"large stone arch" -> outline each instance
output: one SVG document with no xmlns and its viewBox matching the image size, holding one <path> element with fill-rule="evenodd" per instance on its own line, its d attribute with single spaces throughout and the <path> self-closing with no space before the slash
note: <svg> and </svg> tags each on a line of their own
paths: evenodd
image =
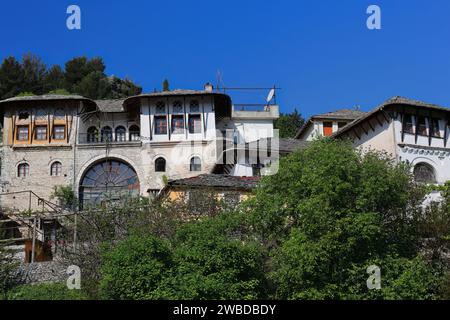
<svg viewBox="0 0 450 320">
<path fill-rule="evenodd" d="M 411 165 L 412 173 L 414 174 L 415 173 L 418 166 L 426 166 L 431 169 L 434 175 L 434 179 L 435 179 L 434 183 L 438 183 L 440 180 L 440 176 L 437 163 L 431 159 L 424 157 L 417 157 L 410 163 Z"/>
<path fill-rule="evenodd" d="M 140 193 L 142 179 L 140 179 L 139 174 L 134 165 L 129 161 L 123 157 L 115 156 L 99 157 L 90 161 L 84 165 L 78 176 L 76 189 L 80 200 L 80 204 L 83 208 L 87 204 L 99 204 L 107 200 L 119 200 L 127 196 L 138 196 Z"/>
</svg>

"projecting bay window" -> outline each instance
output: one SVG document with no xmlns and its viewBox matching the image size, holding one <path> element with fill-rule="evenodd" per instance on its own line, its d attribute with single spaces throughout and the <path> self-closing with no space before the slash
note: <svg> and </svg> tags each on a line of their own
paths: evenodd
<svg viewBox="0 0 450 320">
<path fill-rule="evenodd" d="M 199 115 L 189 115 L 189 133 L 192 134 L 201 133 L 201 116 Z"/>
<path fill-rule="evenodd" d="M 177 115 L 173 115 L 175 116 L 172 116 L 172 120 L 171 129 L 173 134 L 183 134 L 184 132 L 184 116 Z"/>
<path fill-rule="evenodd" d="M 414 134 L 412 118 L 412 116 L 408 114 L 405 114 L 403 118 L 403 132 L 406 133 L 410 134 Z"/>
<path fill-rule="evenodd" d="M 56 140 L 64 140 L 65 138 L 65 126 L 57 125 L 53 127 L 53 139 Z"/>
<path fill-rule="evenodd" d="M 156 116 L 155 119 L 155 135 L 166 135 L 167 133 L 167 123 L 166 116 Z"/>
<path fill-rule="evenodd" d="M 37 126 L 35 129 L 35 139 L 40 141 L 44 141 L 47 140 L 47 126 Z"/>
<path fill-rule="evenodd" d="M 440 138 L 441 136 L 440 132 L 439 119 L 433 118 L 432 118 L 429 120 L 430 124 L 430 134 L 431 136 L 436 138 Z"/>
<path fill-rule="evenodd" d="M 27 126 L 18 126 L 17 131 L 17 140 L 20 141 L 28 141 L 29 139 L 29 127 Z"/>
</svg>

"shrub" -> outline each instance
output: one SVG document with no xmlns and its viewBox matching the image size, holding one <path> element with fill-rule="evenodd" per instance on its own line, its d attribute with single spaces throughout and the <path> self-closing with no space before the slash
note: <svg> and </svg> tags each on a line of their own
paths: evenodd
<svg viewBox="0 0 450 320">
<path fill-rule="evenodd" d="M 61 283 L 44 283 L 46 284 L 25 285 L 19 286 L 15 288 L 8 292 L 7 299 L 10 300 L 88 300 L 88 296 L 82 291 L 78 290 L 71 290 L 67 289 L 66 285 Z"/>
</svg>

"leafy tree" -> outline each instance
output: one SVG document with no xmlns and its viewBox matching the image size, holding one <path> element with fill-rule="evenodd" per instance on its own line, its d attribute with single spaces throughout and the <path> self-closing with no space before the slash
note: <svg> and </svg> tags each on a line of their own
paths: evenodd
<svg viewBox="0 0 450 320">
<path fill-rule="evenodd" d="M 426 264 L 420 253 L 420 238 L 417 229 L 424 189 L 414 184 L 407 165 L 396 164 L 387 155 L 371 151 L 364 153 L 354 150 L 350 143 L 325 139 L 312 143 L 309 147 L 282 160 L 278 174 L 265 178 L 251 203 L 253 209 L 252 220 L 259 237 L 270 251 L 270 255 L 273 259 L 273 267 L 269 277 L 273 280 L 275 297 L 289 299 L 355 299 L 409 297 L 415 289 L 421 299 L 434 297 L 437 291 L 429 285 L 435 280 L 432 265 Z M 382 267 L 382 290 L 369 292 L 365 284 L 366 268 L 374 264 Z M 399 285 L 415 274 L 422 274 L 411 287 Z M 394 267 L 401 271 L 392 272 Z"/>
<path fill-rule="evenodd" d="M 294 138 L 297 132 L 303 125 L 305 120 L 304 119 L 299 112 L 295 109 L 291 114 L 285 114 L 281 113 L 279 118 L 275 122 L 274 127 L 279 130 L 279 138 Z"/>
<path fill-rule="evenodd" d="M 131 236 L 110 248 L 103 254 L 101 273 L 102 273 L 101 286 L 103 295 L 109 299 L 252 299 L 264 296 L 263 254 L 261 246 L 244 235 L 242 231 L 242 218 L 235 215 L 223 215 L 182 225 L 170 242 L 147 233 Z"/>
<path fill-rule="evenodd" d="M 208 218 L 194 223 L 184 224 L 176 234 L 173 241 L 173 254 L 174 266 L 170 275 L 162 286 L 170 299 L 256 299 L 265 297 L 264 257 L 263 250 L 260 244 L 252 239 L 247 229 L 244 215 L 238 214 L 225 213 L 215 217 Z"/>
<path fill-rule="evenodd" d="M 168 271 L 171 266 L 171 256 L 169 246 L 166 242 L 157 238 L 152 235 L 148 235 L 143 237 L 132 236 L 124 240 L 110 249 L 103 254 L 101 271 L 102 277 L 100 284 L 101 291 L 104 298 L 109 299 L 141 300 L 145 299 L 158 299 L 162 297 L 159 291 L 159 286 L 163 278 L 167 275 Z"/>
</svg>

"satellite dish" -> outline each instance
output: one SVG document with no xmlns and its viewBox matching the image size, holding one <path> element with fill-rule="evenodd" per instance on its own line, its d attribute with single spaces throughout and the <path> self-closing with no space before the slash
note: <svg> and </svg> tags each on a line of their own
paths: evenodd
<svg viewBox="0 0 450 320">
<path fill-rule="evenodd" d="M 268 103 L 273 100 L 273 99 L 275 96 L 275 89 L 271 89 L 267 97 L 267 101 Z"/>
</svg>

